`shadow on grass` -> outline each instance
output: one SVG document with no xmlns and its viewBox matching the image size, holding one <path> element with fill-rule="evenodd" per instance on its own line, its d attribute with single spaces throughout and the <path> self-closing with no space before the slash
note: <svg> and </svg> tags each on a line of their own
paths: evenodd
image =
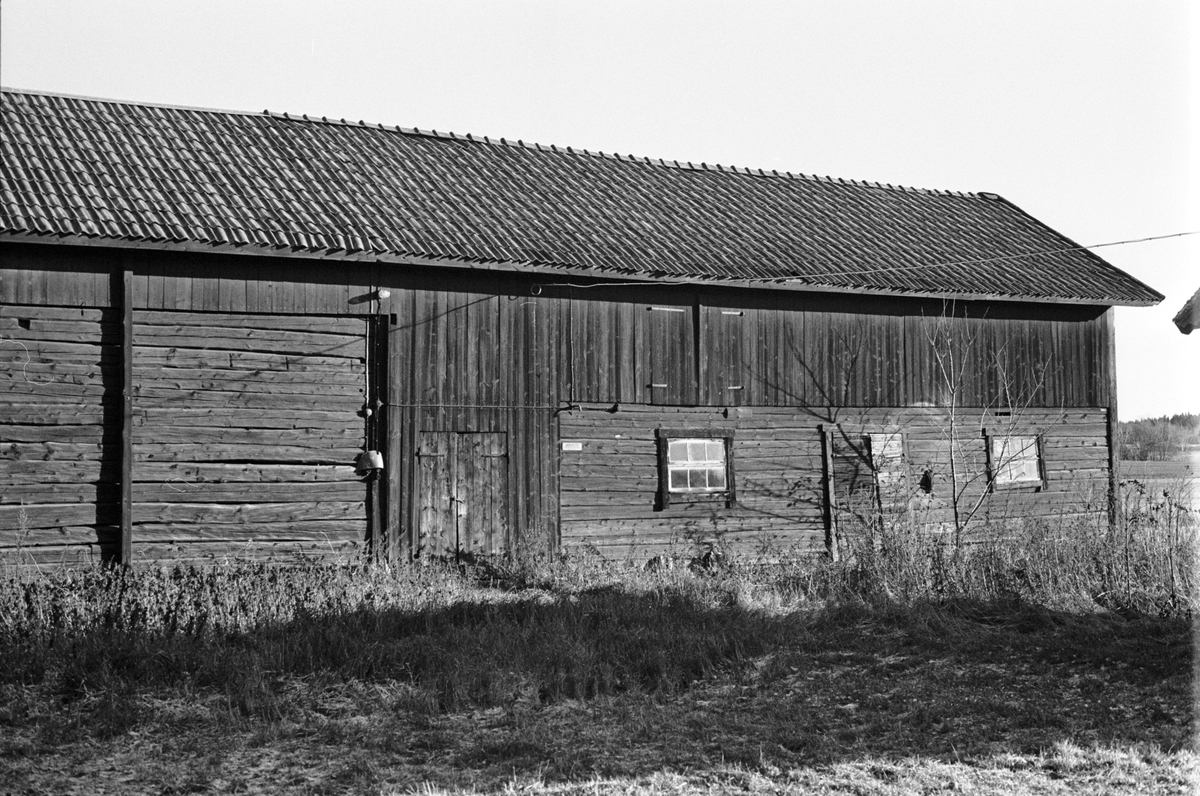
<svg viewBox="0 0 1200 796">
<path fill-rule="evenodd" d="M 960 758 L 1004 752 L 1029 753 L 1063 742 L 1130 745 L 1170 752 L 1189 744 L 1191 721 L 1189 623 L 1181 619 L 1057 612 L 1021 604 L 964 602 L 902 606 L 853 603 L 782 613 L 757 609 L 731 588 L 632 590 L 607 586 L 568 594 L 533 590 L 492 602 L 468 601 L 417 611 L 380 608 L 298 615 L 293 620 L 241 633 L 134 632 L 111 626 L 59 637 L 44 645 L 13 638 L 0 649 L 0 682 L 32 686 L 49 705 L 0 710 L 0 726 L 43 722 L 46 743 L 68 743 L 83 735 L 111 736 L 157 720 L 145 697 L 168 692 L 190 698 L 221 694 L 232 722 L 242 728 L 319 715 L 330 742 L 346 743 L 348 729 L 329 718 L 325 695 L 343 685 L 341 715 L 369 716 L 370 722 L 353 730 L 353 746 L 380 760 L 441 760 L 442 764 L 564 781 L 601 775 L 644 775 L 668 766 L 697 768 L 715 763 L 812 765 L 872 757 L 929 756 Z"/>
</svg>

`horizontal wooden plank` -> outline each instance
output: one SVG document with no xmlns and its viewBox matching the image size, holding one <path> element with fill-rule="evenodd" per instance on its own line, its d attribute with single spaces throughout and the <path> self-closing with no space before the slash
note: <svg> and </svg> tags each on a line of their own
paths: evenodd
<svg viewBox="0 0 1200 796">
<path fill-rule="evenodd" d="M 301 503 L 252 503 L 236 504 L 214 503 L 160 503 L 142 502 L 134 505 L 134 522 L 159 523 L 238 524 L 279 522 L 293 522 L 309 520 L 341 520 L 365 518 L 365 500 L 353 501 L 332 501 Z"/>
<path fill-rule="evenodd" d="M 261 315 L 245 313 L 212 313 L 175 311 L 135 310 L 134 322 L 143 325 L 210 327 L 311 331 L 336 334 L 361 335 L 365 333 L 365 321 L 362 317 L 325 316 L 305 314 L 287 315 Z"/>
<path fill-rule="evenodd" d="M 19 344 L 15 341 L 0 345 L 0 365 L 5 366 L 16 364 L 18 367 L 27 362 L 40 361 L 50 361 L 96 363 L 116 361 L 119 351 L 118 345 L 101 344 L 99 340 L 92 341 L 80 340 L 76 338 L 74 342 L 65 342 L 22 339 Z"/>
<path fill-rule="evenodd" d="M 135 409 L 169 408 L 175 406 L 206 406 L 212 404 L 242 409 L 255 408 L 280 410 L 303 409 L 338 412 L 343 411 L 356 412 L 361 405 L 361 396 L 326 396 L 318 393 L 304 394 L 249 393 L 220 390 L 194 390 L 140 389 L 135 396 Z"/>
<path fill-rule="evenodd" d="M 114 421 L 119 417 L 117 413 L 119 409 L 114 400 L 106 405 L 95 402 L 69 402 L 65 403 L 31 402 L 14 403 L 0 402 L 0 425 L 18 424 L 25 425 L 91 425 L 102 424 L 107 416 Z"/>
<path fill-rule="evenodd" d="M 134 426 L 141 426 L 185 428 L 185 427 L 307 429 L 351 427 L 354 423 L 363 427 L 364 421 L 348 409 L 340 411 L 330 411 L 295 409 L 282 413 L 269 410 L 216 407 L 200 408 L 189 407 L 185 408 L 140 408 L 134 410 Z"/>
<path fill-rule="evenodd" d="M 360 447 L 365 435 L 363 428 L 346 428 L 238 429 L 227 428 L 160 426 L 145 425 L 134 427 L 134 445 L 184 443 L 191 446 L 208 445 L 216 452 L 229 443 L 241 446 L 256 445 L 266 448 L 278 446 L 300 447 L 316 449 L 347 449 Z"/>
<path fill-rule="evenodd" d="M 135 561 L 151 561 L 164 565 L 186 565 L 207 566 L 229 564 L 240 564 L 253 561 L 274 562 L 307 562 L 350 559 L 360 554 L 362 543 L 349 541 L 329 542 L 324 541 L 234 542 L 215 541 L 207 542 L 194 541 L 173 543 L 144 543 L 135 545 L 133 552 Z"/>
<path fill-rule="evenodd" d="M 133 499 L 138 502 L 209 502 L 230 503 L 265 502 L 279 503 L 290 502 L 302 503 L 336 501 L 360 501 L 365 499 L 366 486 L 362 481 L 292 482 L 242 482 L 208 483 L 178 479 L 164 482 L 148 483 L 135 481 L 132 487 Z"/>
<path fill-rule="evenodd" d="M 99 442 L 105 434 L 105 427 L 97 425 L 0 425 L 0 443 L 7 442 L 69 442 L 84 443 Z"/>
<path fill-rule="evenodd" d="M 224 444 L 220 445 L 175 443 L 169 444 L 138 442 L 134 447 L 134 462 L 227 462 L 231 463 L 282 462 L 314 464 L 352 464 L 362 447 L 338 448 L 292 445 L 258 445 Z M 0 445 L 0 458 L 3 458 L 5 446 Z"/>
<path fill-rule="evenodd" d="M 32 342 L 73 342 L 116 343 L 119 339 L 120 324 L 77 322 L 46 322 L 32 321 L 27 329 L 17 318 L 0 318 L 0 338 L 6 342 L 19 341 L 27 346 Z"/>
<path fill-rule="evenodd" d="M 319 395 L 326 398 L 362 404 L 365 393 L 365 384 L 358 380 L 353 381 L 332 379 L 326 382 L 308 381 L 274 381 L 267 377 L 255 378 L 248 380 L 209 380 L 179 379 L 161 373 L 156 379 L 145 379 L 136 383 L 133 392 L 135 401 L 142 396 L 163 397 L 171 393 L 190 395 L 195 392 L 219 392 L 223 395 L 233 392 L 238 395 L 263 394 L 279 396 L 282 401 L 287 396 L 310 396 Z"/>
<path fill-rule="evenodd" d="M 50 403 L 86 402 L 97 403 L 111 388 L 99 380 L 82 380 L 80 384 L 73 379 L 54 378 L 49 380 L 26 379 L 17 374 L 8 373 L 6 378 L 0 378 L 0 402 L 31 403 L 40 398 L 44 398 Z"/>
<path fill-rule="evenodd" d="M 360 365 L 349 366 L 342 371 L 333 371 L 326 369 L 290 369 L 201 368 L 163 367 L 155 365 L 134 367 L 135 382 L 142 384 L 170 383 L 192 388 L 193 384 L 204 386 L 212 384 L 217 389 L 239 389 L 239 384 L 250 384 L 323 386 L 324 385 L 361 388 L 366 373 Z M 228 383 L 234 386 L 223 386 Z"/>
<path fill-rule="evenodd" d="M 238 524 L 205 524 L 161 523 L 134 521 L 133 538 L 140 551 L 144 543 L 171 543 L 220 541 L 238 544 L 252 544 L 262 542 L 292 541 L 329 542 L 359 542 L 365 539 L 366 523 L 365 519 L 357 521 L 337 520 L 302 520 L 286 522 L 258 522 Z"/>
<path fill-rule="evenodd" d="M 102 499 L 114 501 L 118 498 L 115 485 L 111 483 L 101 484 L 96 482 L 86 483 L 71 483 L 67 482 L 49 483 L 15 483 L 14 478 L 6 474 L 0 477 L 0 505 L 11 505 L 23 503 L 69 503 L 92 502 Z"/>
<path fill-rule="evenodd" d="M 365 355 L 365 336 L 254 329 L 240 329 L 198 326 L 158 326 L 135 323 L 133 331 L 135 346 L 150 348 L 192 348 L 205 350 L 252 351 L 328 356 L 361 357 Z"/>
<path fill-rule="evenodd" d="M 294 354 L 279 354 L 237 351 L 207 351 L 192 349 L 147 348 L 139 346 L 134 349 L 134 367 L 191 368 L 226 368 L 239 370 L 328 372 L 326 371 L 361 373 L 365 371 L 365 359 Z"/>
<path fill-rule="evenodd" d="M 103 543 L 115 543 L 119 538 L 119 526 L 71 525 L 60 525 L 46 528 L 30 528 L 27 533 L 17 536 L 0 532 L 0 557 L 4 556 L 4 551 L 11 551 L 18 547 L 36 547 L 74 545 L 97 545 Z"/>
<path fill-rule="evenodd" d="M 362 483 L 355 475 L 352 463 L 336 465 L 323 465 L 203 463 L 199 464 L 150 462 L 144 461 L 136 463 L 133 472 L 135 484 L 139 482 L 173 482 L 180 481 L 205 483 L 294 483 L 303 488 L 310 484 L 319 489 L 318 484 L 342 481 Z"/>
<path fill-rule="evenodd" d="M 9 547 L 0 547 L 0 565 L 46 569 L 90 568 L 99 564 L 101 560 L 100 545 L 70 544 L 15 548 Z"/>
<path fill-rule="evenodd" d="M 23 528 L 39 528 L 104 524 L 111 524 L 117 522 L 117 504 L 65 503 L 42 503 L 44 504 L 0 505 L 0 531 L 14 534 Z M 14 544 L 14 537 L 8 536 L 6 543 Z"/>
<path fill-rule="evenodd" d="M 81 461 L 37 460 L 6 460 L 1 471 L 0 483 L 70 483 L 100 480 L 102 472 L 107 468 L 115 477 L 117 457 L 114 453 L 107 464 L 99 459 Z"/>
<path fill-rule="evenodd" d="M 81 444 L 52 442 L 42 443 L 16 443 L 0 442 L 0 460 L 28 461 L 32 460 L 51 461 L 99 461 L 107 456 L 111 459 L 112 453 L 107 451 L 99 444 Z"/>
<path fill-rule="evenodd" d="M 104 319 L 106 315 L 116 315 L 111 311 L 91 308 L 69 307 L 58 307 L 38 305 L 0 304 L 0 318 L 15 318 L 48 320 L 71 321 L 98 322 Z"/>
</svg>

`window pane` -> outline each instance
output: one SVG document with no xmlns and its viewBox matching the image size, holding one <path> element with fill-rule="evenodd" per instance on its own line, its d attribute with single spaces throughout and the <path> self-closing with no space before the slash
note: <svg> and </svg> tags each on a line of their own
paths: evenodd
<svg viewBox="0 0 1200 796">
<path fill-rule="evenodd" d="M 1040 481 L 1037 442 L 1037 437 L 1021 436 L 996 437 L 991 440 L 992 459 L 997 481 L 1001 483 L 1032 482 Z"/>
<path fill-rule="evenodd" d="M 686 440 L 673 440 L 669 442 L 668 460 L 673 463 L 684 463 L 688 461 L 687 453 L 688 449 Z"/>
<path fill-rule="evenodd" d="M 701 462 L 705 460 L 705 453 L 706 441 L 702 440 L 687 440 L 689 462 Z"/>
<path fill-rule="evenodd" d="M 725 471 L 723 467 L 718 467 L 707 470 L 708 476 L 708 486 L 712 489 L 722 490 L 726 489 L 726 482 Z"/>
<path fill-rule="evenodd" d="M 724 441 L 719 440 L 709 440 L 706 444 L 706 461 L 711 462 L 724 462 Z"/>
<path fill-rule="evenodd" d="M 669 471 L 669 486 L 670 490 L 677 491 L 686 490 L 688 487 L 688 470 L 680 468 L 671 468 Z"/>
</svg>

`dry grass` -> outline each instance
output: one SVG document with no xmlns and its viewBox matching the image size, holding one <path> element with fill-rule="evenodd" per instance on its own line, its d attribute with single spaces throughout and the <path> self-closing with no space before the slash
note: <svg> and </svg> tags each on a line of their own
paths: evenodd
<svg viewBox="0 0 1200 796">
<path fill-rule="evenodd" d="M 1190 525 L 1167 530 L 1143 519 L 1117 530 L 1036 528 L 1021 544 L 937 552 L 920 539 L 890 539 L 891 556 L 860 555 L 840 565 L 808 561 L 768 566 L 736 561 L 696 573 L 683 566 L 655 571 L 585 560 L 418 568 L 225 566 L 199 570 L 135 569 L 11 577 L 0 588 L 0 773 L 7 788 L 30 793 L 378 793 L 419 792 L 848 793 L 913 794 L 944 790 L 989 793 L 1187 793 L 1196 781 L 1190 618 L 1196 605 Z"/>
</svg>

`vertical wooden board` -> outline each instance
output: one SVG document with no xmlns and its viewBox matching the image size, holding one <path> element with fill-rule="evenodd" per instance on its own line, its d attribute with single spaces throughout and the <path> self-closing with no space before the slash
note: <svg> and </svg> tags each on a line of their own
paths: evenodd
<svg viewBox="0 0 1200 796">
<path fill-rule="evenodd" d="M 420 344 L 419 362 L 422 372 L 419 382 L 423 389 L 420 400 L 422 404 L 433 407 L 444 416 L 442 406 L 447 398 L 445 384 L 452 378 L 449 366 L 450 346 L 447 327 L 448 302 L 446 294 L 436 291 L 422 291 L 418 296 L 418 340 Z"/>
<path fill-rule="evenodd" d="M 460 407 L 463 402 L 461 389 L 464 379 L 468 377 L 466 370 L 466 351 L 469 341 L 467 334 L 468 310 L 466 293 L 447 293 L 444 297 L 444 311 L 440 318 L 441 334 L 445 347 L 444 381 L 439 391 L 443 414 L 446 419 L 446 428 L 457 429 L 464 428 L 463 412 Z"/>
<path fill-rule="evenodd" d="M 803 336 L 796 342 L 801 354 L 797 361 L 799 385 L 795 403 L 802 405 L 822 405 L 843 406 L 844 402 L 841 397 L 845 389 L 845 368 L 841 357 L 842 347 L 839 342 L 842 331 L 836 325 L 836 315 L 825 312 L 807 312 L 803 318 Z"/>
<path fill-rule="evenodd" d="M 905 316 L 903 320 L 904 330 L 902 361 L 907 401 L 910 405 L 937 404 L 937 399 L 930 383 L 929 374 L 931 365 L 929 344 L 925 334 L 926 318 L 922 316 Z"/>
<path fill-rule="evenodd" d="M 385 417 L 387 434 L 384 451 L 386 481 L 383 497 L 386 511 L 382 544 L 377 553 L 388 562 L 397 563 L 402 555 L 402 542 L 404 527 L 401 501 L 405 472 L 405 449 L 407 420 L 410 412 L 403 404 L 408 403 L 402 387 L 407 381 L 401 368 L 411 359 L 411 331 L 399 313 L 387 324 L 388 344 L 388 364 L 385 376 Z M 409 302 L 397 301 L 397 307 L 407 307 Z"/>
<path fill-rule="evenodd" d="M 457 548 L 453 494 L 453 436 L 452 432 L 423 432 L 419 433 L 419 445 L 417 453 L 418 486 L 417 493 L 418 518 L 415 554 L 422 557 L 439 556 L 454 552 Z"/>
<path fill-rule="evenodd" d="M 31 303 L 29 284 L 29 280 L 33 271 L 29 269 L 7 267 L 0 271 L 0 303 L 9 304 L 26 304 Z"/>
<path fill-rule="evenodd" d="M 459 362 L 459 374 L 455 384 L 455 403 L 465 406 L 458 411 L 460 419 L 455 427 L 467 430 L 479 430 L 481 410 L 474 408 L 486 403 L 485 396 L 487 391 L 483 383 L 484 375 L 483 337 L 488 327 L 487 306 L 490 300 L 470 293 L 460 311 L 458 321 L 461 328 L 461 358 Z M 488 352 L 488 358 L 494 358 L 495 352 Z"/>
<path fill-rule="evenodd" d="M 211 312 L 219 310 L 220 269 L 215 263 L 207 261 L 191 266 L 192 275 L 191 282 L 191 295 L 187 308 L 196 311 Z"/>
<path fill-rule="evenodd" d="M 134 311 L 131 299 L 133 287 L 133 274 L 129 269 L 114 272 L 114 279 L 121 278 L 121 333 L 120 337 L 121 365 L 121 414 L 119 472 L 120 494 L 120 533 L 118 547 L 118 563 L 129 565 L 133 561 L 133 511 L 132 490 L 133 474 L 133 353 L 134 349 L 133 330 Z"/>
<path fill-rule="evenodd" d="M 455 461 L 452 468 L 455 472 L 454 496 L 458 513 L 458 536 L 460 549 L 476 552 L 497 553 L 503 548 L 507 535 L 507 510 L 506 499 L 508 492 L 507 441 L 504 433 L 456 433 Z"/>
<path fill-rule="evenodd" d="M 694 405 L 696 400 L 695 343 L 692 307 L 675 302 L 669 303 L 646 304 L 645 312 L 649 355 L 647 359 L 650 388 L 651 403 L 667 405 Z"/>
<path fill-rule="evenodd" d="M 248 311 L 247 284 L 244 276 L 236 272 L 232 266 L 225 264 L 221 269 L 218 290 L 218 310 L 225 312 L 244 312 Z"/>
<path fill-rule="evenodd" d="M 94 291 L 94 277 L 91 272 L 60 269 L 48 269 L 45 274 L 46 295 L 52 296 L 55 304 L 70 306 L 94 306 L 96 303 Z"/>
</svg>

